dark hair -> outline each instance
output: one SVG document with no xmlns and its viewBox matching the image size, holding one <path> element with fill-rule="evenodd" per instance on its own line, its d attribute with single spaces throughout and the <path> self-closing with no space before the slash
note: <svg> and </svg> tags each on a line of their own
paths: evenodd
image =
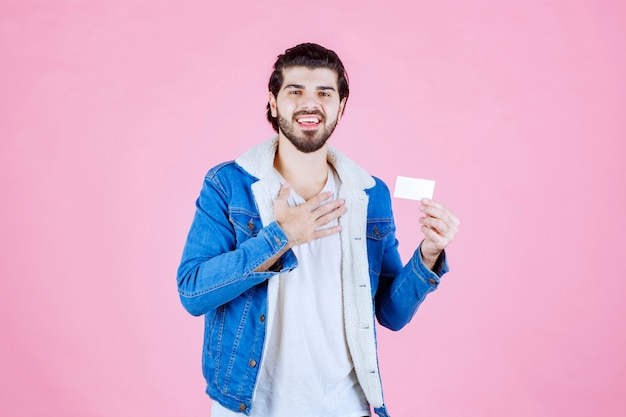
<svg viewBox="0 0 626 417">
<path fill-rule="evenodd" d="M 296 66 L 303 66 L 310 69 L 323 68 L 327 68 L 336 72 L 338 77 L 338 92 L 341 101 L 349 96 L 349 86 L 347 73 L 341 61 L 336 53 L 317 44 L 311 43 L 303 43 L 286 50 L 284 54 L 279 55 L 274 65 L 274 69 L 269 79 L 268 88 L 271 93 L 276 97 L 283 83 L 283 69 Z M 267 105 L 267 119 L 272 125 L 275 131 L 278 132 L 278 120 L 272 116 L 269 102 Z"/>
</svg>

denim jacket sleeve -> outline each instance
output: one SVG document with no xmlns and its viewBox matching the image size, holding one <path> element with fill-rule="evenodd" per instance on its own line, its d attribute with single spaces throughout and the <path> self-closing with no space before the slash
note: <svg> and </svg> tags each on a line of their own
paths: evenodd
<svg viewBox="0 0 626 417">
<path fill-rule="evenodd" d="M 294 268 L 297 263 L 292 251 L 287 251 L 280 259 L 275 270 L 266 272 L 255 272 L 255 270 L 283 249 L 289 240 L 276 222 L 262 226 L 249 189 L 249 184 L 245 181 L 229 181 L 222 179 L 217 174 L 219 166 L 207 174 L 199 197 L 196 202 L 196 213 L 188 235 L 177 275 L 178 289 L 181 301 L 186 310 L 193 315 L 202 315 L 230 301 L 254 286 L 266 281 L 275 274 Z M 235 170 L 222 177 L 237 177 Z"/>
<path fill-rule="evenodd" d="M 423 263 L 420 250 L 421 244 L 414 252 L 410 260 L 403 266 L 398 250 L 398 242 L 395 236 L 395 225 L 391 211 L 391 200 L 387 187 L 383 185 L 381 195 L 376 197 L 377 201 L 383 201 L 388 202 L 388 210 L 387 214 L 391 220 L 390 228 L 384 239 L 384 247 L 380 264 L 380 272 L 378 276 L 378 285 L 375 297 L 375 309 L 377 318 L 380 324 L 392 330 L 398 330 L 405 326 L 412 318 L 427 295 L 438 287 L 441 277 L 449 270 L 446 258 L 445 252 L 442 252 L 432 271 Z"/>
</svg>

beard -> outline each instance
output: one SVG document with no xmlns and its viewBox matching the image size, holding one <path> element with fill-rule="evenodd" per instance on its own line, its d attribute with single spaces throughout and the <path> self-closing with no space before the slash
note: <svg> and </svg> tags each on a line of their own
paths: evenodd
<svg viewBox="0 0 626 417">
<path fill-rule="evenodd" d="M 293 144 L 295 148 L 304 153 L 312 153 L 322 148 L 330 137 L 337 125 L 337 118 L 330 125 L 326 126 L 326 118 L 320 111 L 314 112 L 298 112 L 294 113 L 292 120 L 289 120 L 278 113 L 277 118 L 278 116 L 279 131 Z M 317 130 L 305 130 L 298 133 L 297 126 L 296 117 L 303 114 L 314 114 L 320 117 L 320 122 Z"/>
</svg>

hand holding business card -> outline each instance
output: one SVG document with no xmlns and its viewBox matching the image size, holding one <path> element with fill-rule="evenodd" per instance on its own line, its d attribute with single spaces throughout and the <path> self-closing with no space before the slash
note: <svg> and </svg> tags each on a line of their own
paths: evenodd
<svg viewBox="0 0 626 417">
<path fill-rule="evenodd" d="M 432 199 L 434 193 L 435 181 L 431 180 L 422 179 L 399 176 L 398 175 L 394 192 L 394 197 L 415 200 L 420 200 L 424 198 Z"/>
<path fill-rule="evenodd" d="M 434 191 L 435 181 L 422 179 L 398 176 L 394 193 L 394 197 L 420 201 L 425 198 L 431 201 L 421 202 L 419 210 L 424 214 L 419 220 L 424 238 L 420 244 L 420 253 L 422 261 L 427 268 L 433 270 L 436 266 L 442 252 L 455 237 L 458 231 L 459 223 L 459 219 L 446 207 L 442 204 L 433 200 L 432 199 Z"/>
</svg>

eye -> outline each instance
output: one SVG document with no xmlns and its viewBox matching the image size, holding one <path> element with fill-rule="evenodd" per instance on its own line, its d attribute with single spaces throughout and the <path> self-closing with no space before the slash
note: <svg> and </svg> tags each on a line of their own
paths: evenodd
<svg viewBox="0 0 626 417">
<path fill-rule="evenodd" d="M 332 95 L 328 92 L 324 91 L 320 91 L 319 95 L 322 97 L 329 97 Z"/>
<path fill-rule="evenodd" d="M 301 93 L 301 91 L 299 90 L 290 90 L 286 93 L 289 95 L 300 95 Z"/>
</svg>

